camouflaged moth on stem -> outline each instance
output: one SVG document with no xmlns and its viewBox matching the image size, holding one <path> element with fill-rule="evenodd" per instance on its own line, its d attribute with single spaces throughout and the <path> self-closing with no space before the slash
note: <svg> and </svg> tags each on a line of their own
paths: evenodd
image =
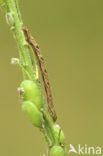
<svg viewBox="0 0 103 156">
<path fill-rule="evenodd" d="M 57 117 L 56 112 L 54 107 L 52 98 L 52 94 L 49 81 L 47 72 L 45 64 L 45 62 L 42 55 L 40 51 L 40 49 L 34 38 L 32 37 L 30 31 L 26 28 L 28 27 L 23 27 L 22 29 L 25 35 L 27 42 L 29 43 L 33 50 L 37 58 L 40 69 L 42 75 L 43 83 L 44 81 L 44 86 L 47 97 L 47 101 L 49 110 L 54 121 L 58 120 L 57 119 Z"/>
<path fill-rule="evenodd" d="M 48 78 L 48 76 L 44 60 L 41 54 L 41 52 L 38 45 L 34 39 L 31 35 L 29 31 L 26 27 L 23 27 L 23 24 L 19 8 L 18 1 L 19 0 L 0 0 L 0 5 L 2 1 L 3 6 L 6 16 L 6 20 L 10 28 L 17 43 L 19 51 L 20 59 L 14 58 L 12 59 L 11 63 L 19 65 L 20 69 L 22 70 L 23 76 L 23 80 L 20 84 L 19 88 L 18 89 L 20 96 L 22 104 L 22 109 L 32 124 L 40 130 L 43 134 L 47 143 L 49 152 L 47 156 L 66 156 L 65 147 L 65 140 L 63 130 L 62 132 L 61 127 L 54 122 L 57 118 L 55 109 L 54 108 L 52 97 L 52 94 Z M 42 77 L 44 83 L 44 87 L 46 92 L 47 100 L 47 105 L 44 99 L 44 97 L 41 91 L 41 89 L 38 78 L 38 65 L 39 65 Z M 32 63 L 31 51 L 34 60 Z"/>
</svg>

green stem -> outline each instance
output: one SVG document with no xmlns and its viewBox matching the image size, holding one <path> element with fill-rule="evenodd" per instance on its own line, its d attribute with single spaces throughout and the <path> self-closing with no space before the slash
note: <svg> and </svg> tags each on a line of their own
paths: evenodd
<svg viewBox="0 0 103 156">
<path fill-rule="evenodd" d="M 9 12 L 7 12 L 7 18 L 9 19 L 6 19 L 10 21 L 8 22 L 12 31 L 17 42 L 18 48 L 19 46 L 20 56 L 20 60 L 27 71 L 30 75 L 32 80 L 35 81 L 35 77 L 34 72 L 32 65 L 31 59 L 29 53 L 28 45 L 25 39 L 25 37 L 23 31 L 22 32 L 23 23 L 21 19 L 21 17 L 18 6 L 18 1 L 16 0 L 17 1 L 11 0 L 6 0 L 6 3 L 9 10 Z"/>
<path fill-rule="evenodd" d="M 55 143 L 55 137 L 53 127 L 53 122 L 51 118 L 48 113 L 49 112 L 47 112 L 43 109 L 41 109 L 41 111 L 43 114 L 45 121 L 45 128 L 47 132 L 49 137 L 51 138 L 52 144 L 53 146 Z"/>
</svg>

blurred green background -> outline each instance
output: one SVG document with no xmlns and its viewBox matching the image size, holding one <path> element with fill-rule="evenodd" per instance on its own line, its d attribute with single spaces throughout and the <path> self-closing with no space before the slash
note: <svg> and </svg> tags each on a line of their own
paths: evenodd
<svg viewBox="0 0 103 156">
<path fill-rule="evenodd" d="M 50 82 L 52 87 L 54 102 L 57 111 L 58 121 L 64 131 L 66 139 L 67 149 L 69 149 L 69 145 L 70 143 L 77 147 L 77 144 L 86 145 L 103 146 L 103 121 L 102 123 L 103 115 L 103 2 L 100 0 L 77 0 L 66 0 L 62 1 L 58 0 L 50 0 L 52 1 L 44 0 L 29 0 L 31 1 L 20 0 L 20 7 L 24 23 L 27 25 L 30 30 L 42 49 L 42 53 L 45 59 L 48 71 Z M 1 9 L 0 16 L 0 155 L 5 156 L 39 156 L 45 152 L 47 147 L 44 138 L 37 128 L 33 127 L 21 111 L 21 104 L 18 96 L 17 89 L 22 79 L 21 72 L 18 67 L 10 64 L 10 59 L 13 57 L 18 57 L 18 49 L 15 41 L 11 33 L 7 24 L 6 24 L 3 11 Z"/>
</svg>

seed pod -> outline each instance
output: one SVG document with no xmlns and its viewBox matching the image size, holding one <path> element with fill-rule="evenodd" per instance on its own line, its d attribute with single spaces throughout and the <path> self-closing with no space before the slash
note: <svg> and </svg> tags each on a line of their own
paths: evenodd
<svg viewBox="0 0 103 156">
<path fill-rule="evenodd" d="M 29 101 L 25 101 L 22 105 L 22 109 L 27 116 L 28 118 L 32 123 L 34 125 L 37 127 L 41 128 L 42 126 L 42 117 L 40 112 L 36 106 L 31 102 Z"/>
<path fill-rule="evenodd" d="M 58 124 L 54 124 L 54 126 L 53 127 L 56 140 L 61 144 L 64 144 L 65 139 L 64 134 L 61 128 Z"/>
<path fill-rule="evenodd" d="M 50 156 L 65 156 L 65 152 L 63 148 L 60 146 L 53 146 L 50 150 Z"/>
<path fill-rule="evenodd" d="M 42 101 L 42 96 L 38 85 L 32 81 L 30 80 L 25 80 L 21 83 L 20 87 L 23 88 L 24 92 L 23 94 L 22 92 L 22 97 L 24 101 L 30 101 L 36 105 L 39 110 L 42 106 L 42 103 L 43 99 Z"/>
</svg>

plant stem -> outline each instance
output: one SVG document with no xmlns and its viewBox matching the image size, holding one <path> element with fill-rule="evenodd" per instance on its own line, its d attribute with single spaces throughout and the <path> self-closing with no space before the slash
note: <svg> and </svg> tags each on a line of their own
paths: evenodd
<svg viewBox="0 0 103 156">
<path fill-rule="evenodd" d="M 22 22 L 20 13 L 18 7 L 18 1 L 16 0 L 16 4 L 14 0 L 5 0 L 7 4 L 9 12 L 7 12 L 7 17 L 10 22 L 10 24 L 9 24 L 12 31 L 17 42 L 17 44 L 19 48 L 20 56 L 20 60 L 27 71 L 30 75 L 32 80 L 35 81 L 35 77 L 34 72 L 32 65 L 31 59 L 29 53 L 28 45 L 25 39 L 24 33 L 22 32 L 23 22 Z M 11 14 L 8 14 L 9 13 Z"/>
</svg>

